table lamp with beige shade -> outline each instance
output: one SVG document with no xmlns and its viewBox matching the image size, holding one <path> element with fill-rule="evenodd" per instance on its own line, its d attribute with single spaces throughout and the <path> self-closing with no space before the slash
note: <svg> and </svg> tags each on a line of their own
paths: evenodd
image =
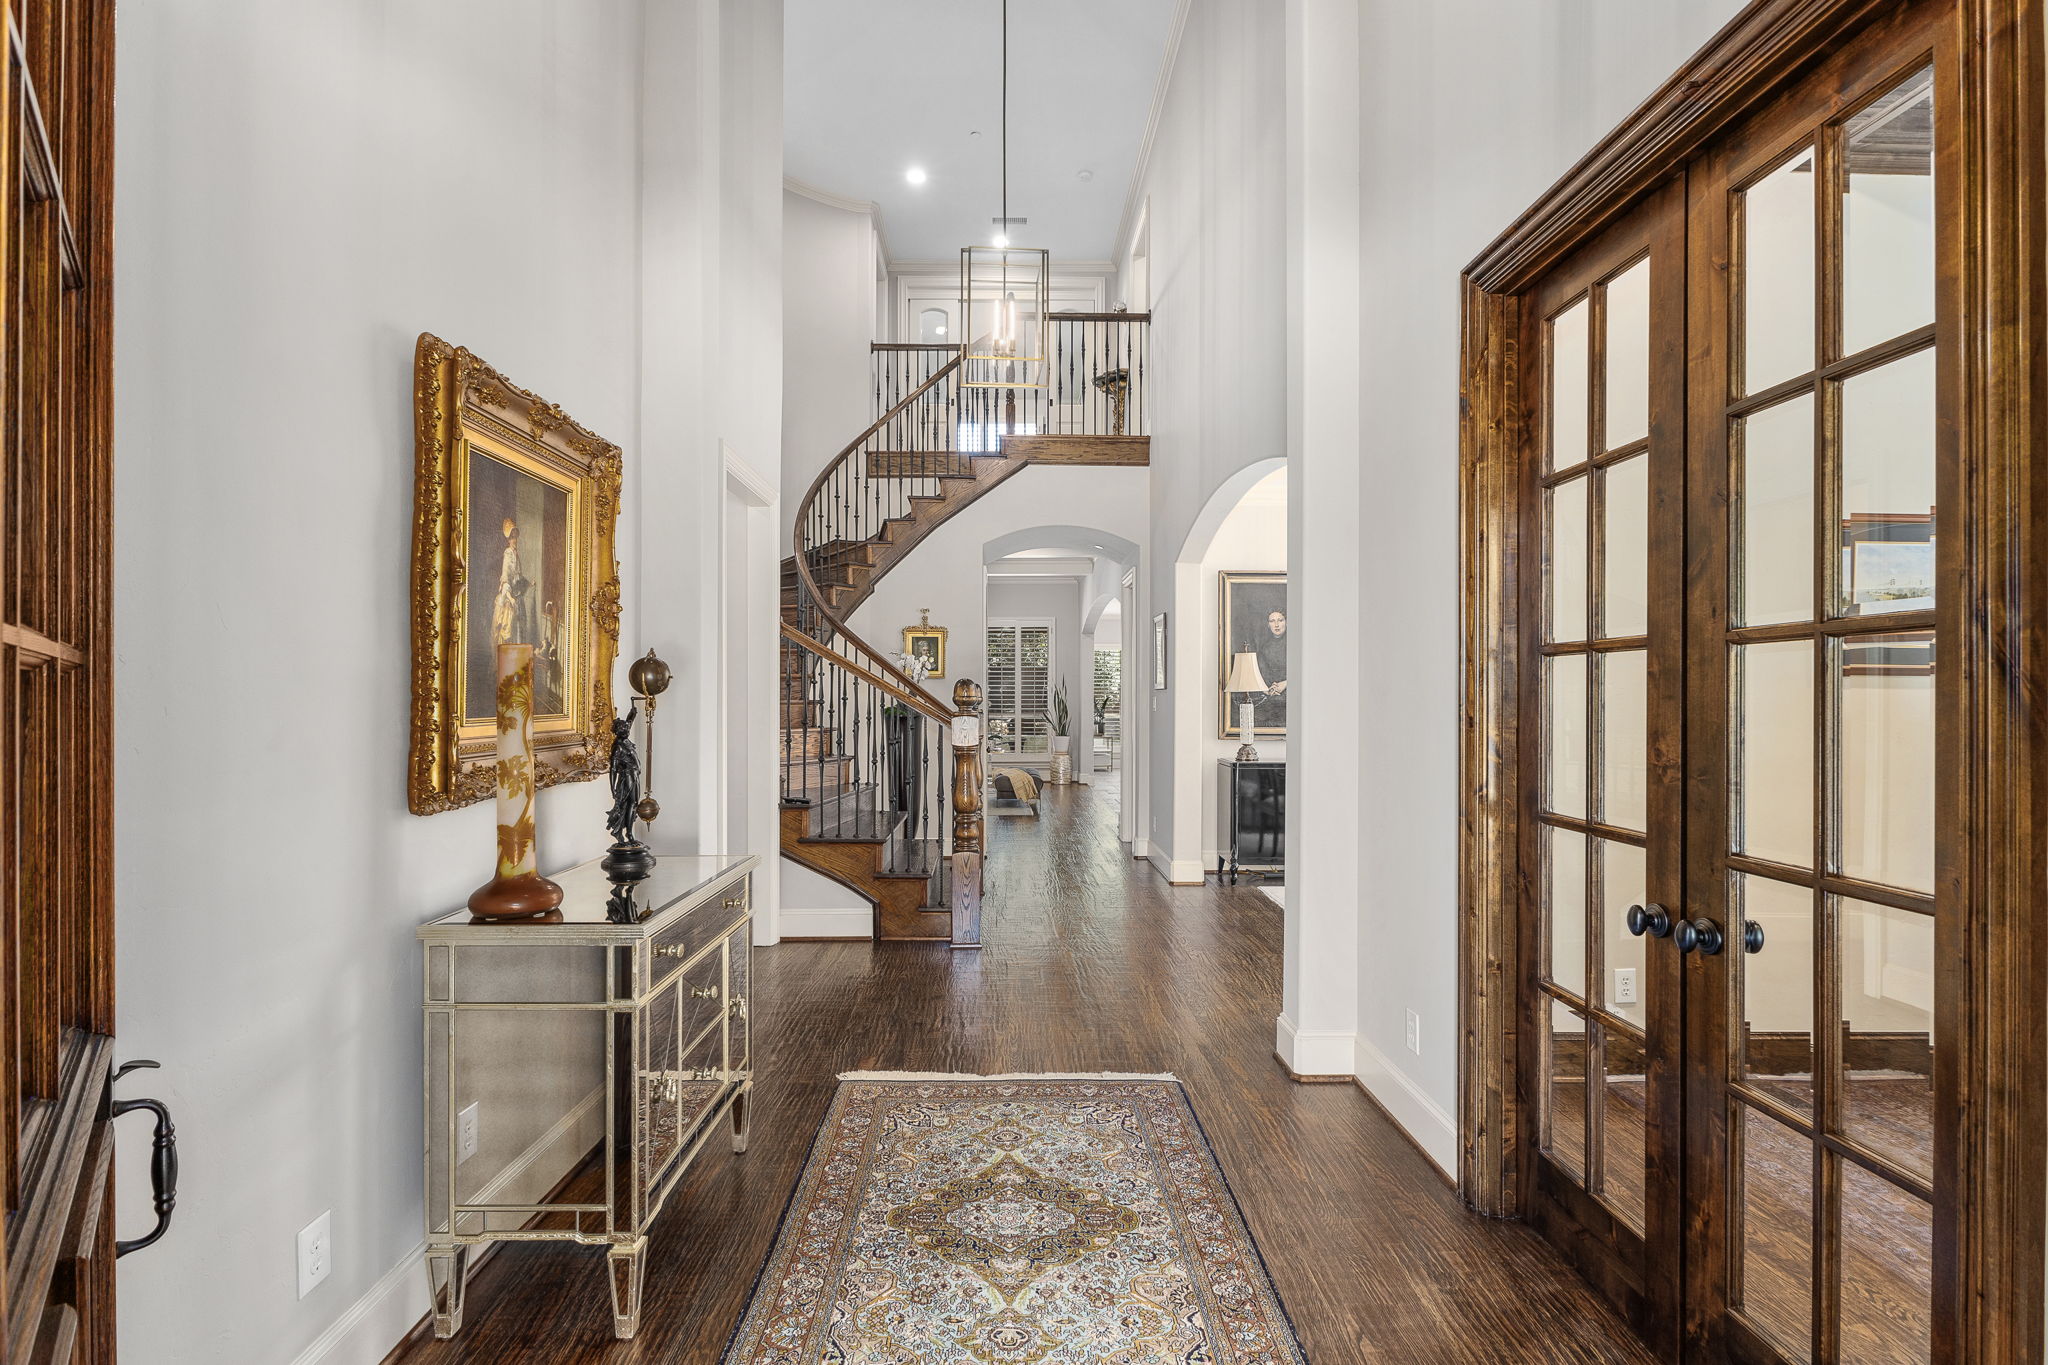
<svg viewBox="0 0 2048 1365">
<path fill-rule="evenodd" d="M 1236 755 L 1238 762 L 1256 762 L 1260 757 L 1252 741 L 1255 734 L 1255 694 L 1265 694 L 1270 686 L 1261 671 L 1257 655 L 1249 650 L 1234 654 L 1226 685 L 1226 692 L 1246 694 L 1238 709 L 1239 725 L 1243 741 Z"/>
</svg>

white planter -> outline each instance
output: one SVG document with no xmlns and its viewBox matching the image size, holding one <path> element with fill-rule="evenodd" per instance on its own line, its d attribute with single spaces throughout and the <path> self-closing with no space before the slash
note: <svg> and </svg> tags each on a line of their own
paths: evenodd
<svg viewBox="0 0 2048 1365">
<path fill-rule="evenodd" d="M 1052 753 L 1065 753 L 1069 751 L 1070 736 L 1052 736 L 1050 740 Z"/>
</svg>

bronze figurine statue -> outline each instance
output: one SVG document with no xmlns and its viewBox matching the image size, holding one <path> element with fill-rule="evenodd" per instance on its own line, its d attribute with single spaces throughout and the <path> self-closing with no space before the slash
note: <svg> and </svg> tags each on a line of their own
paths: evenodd
<svg viewBox="0 0 2048 1365">
<path fill-rule="evenodd" d="M 615 839 L 602 863 L 608 877 L 615 882 L 635 881 L 649 875 L 656 861 L 648 847 L 632 835 L 640 796 L 640 763 L 631 735 L 638 708 L 634 705 L 623 718 L 615 717 L 612 723 L 613 739 L 609 768 L 609 781 L 613 799 L 605 825 Z"/>
</svg>

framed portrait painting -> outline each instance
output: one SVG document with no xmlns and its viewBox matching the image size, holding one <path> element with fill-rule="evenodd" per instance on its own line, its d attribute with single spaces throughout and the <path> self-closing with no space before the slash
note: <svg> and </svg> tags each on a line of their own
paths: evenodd
<svg viewBox="0 0 2048 1365">
<path fill-rule="evenodd" d="M 915 658 L 925 665 L 928 679 L 936 680 L 945 678 L 948 629 L 944 627 L 933 627 L 929 621 L 929 609 L 923 609 L 919 625 L 902 628 L 902 654 Z"/>
<path fill-rule="evenodd" d="M 407 801 L 416 815 L 457 808 L 492 796 L 496 774 L 495 647 L 502 642 L 534 645 L 534 743 L 539 785 L 586 779 L 605 771 L 609 756 L 612 667 L 618 644 L 620 585 L 614 547 L 622 468 L 619 448 L 573 421 L 559 407 L 513 384 L 469 351 L 423 333 L 417 344 L 415 364 L 415 521 L 412 574 L 413 706 Z"/>
<path fill-rule="evenodd" d="M 1219 573 L 1219 644 L 1217 684 L 1219 691 L 1219 738 L 1247 739 L 1238 723 L 1238 707 L 1247 696 L 1228 691 L 1232 660 L 1237 654 L 1250 653 L 1256 660 L 1266 688 L 1250 697 L 1254 704 L 1253 727 L 1257 736 L 1284 736 L 1287 732 L 1287 578 L 1284 572 L 1226 571 Z"/>
</svg>

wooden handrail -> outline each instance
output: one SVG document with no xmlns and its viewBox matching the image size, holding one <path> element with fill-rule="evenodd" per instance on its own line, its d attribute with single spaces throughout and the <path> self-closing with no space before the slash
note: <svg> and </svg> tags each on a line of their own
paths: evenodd
<svg viewBox="0 0 2048 1365">
<path fill-rule="evenodd" d="M 1150 312 L 1056 312 L 1045 314 L 1047 320 L 1056 322 L 1067 321 L 1096 322 L 1139 322 L 1150 323 Z"/>
<path fill-rule="evenodd" d="M 950 721 L 954 713 L 848 626 L 831 608 L 810 570 L 804 533 L 815 500 L 831 475 L 861 450 L 869 439 L 958 367 L 961 359 L 956 355 L 851 442 L 822 469 L 798 504 L 793 529 L 792 545 L 797 574 L 813 605 L 837 630 L 899 681 L 900 687 L 923 700 L 923 704 L 912 703 L 927 714 Z"/>
<path fill-rule="evenodd" d="M 935 350 L 940 351 L 958 351 L 958 343 L 895 343 L 871 342 L 871 352 L 911 352 Z"/>
<path fill-rule="evenodd" d="M 950 725 L 955 718 L 953 712 L 942 705 L 934 704 L 929 694 L 919 689 L 915 692 L 907 691 L 877 673 L 814 639 L 785 622 L 781 626 L 782 636 L 841 668 L 856 675 L 879 690 L 938 722 Z"/>
</svg>

